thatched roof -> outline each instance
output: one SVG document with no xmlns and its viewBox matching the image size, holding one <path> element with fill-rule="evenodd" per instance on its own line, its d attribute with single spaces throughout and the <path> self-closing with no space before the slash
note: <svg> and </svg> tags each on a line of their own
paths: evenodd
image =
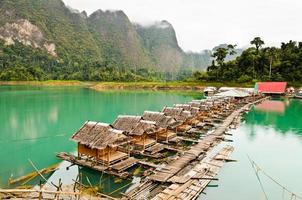
<svg viewBox="0 0 302 200">
<path fill-rule="evenodd" d="M 189 104 L 174 104 L 173 107 L 177 108 L 181 108 L 185 110 L 189 111 L 191 107 Z"/>
<path fill-rule="evenodd" d="M 170 125 L 174 124 L 176 121 L 173 117 L 165 115 L 163 112 L 157 112 L 149 111 L 145 111 L 143 115 L 143 119 L 146 120 L 152 121 L 156 122 L 156 126 L 160 127 L 161 128 L 166 128 Z"/>
<path fill-rule="evenodd" d="M 191 102 L 193 101 L 187 103 L 192 107 L 200 107 L 201 105 L 201 104 L 197 102 Z"/>
<path fill-rule="evenodd" d="M 90 146 L 93 148 L 100 149 L 104 149 L 108 146 L 110 147 L 114 147 L 119 145 L 124 142 L 128 140 L 126 136 L 123 133 L 123 131 L 110 128 L 108 130 L 102 134 L 100 134 L 100 137 Z"/>
<path fill-rule="evenodd" d="M 123 115 L 119 115 L 117 119 L 114 121 L 112 125 L 115 129 L 122 130 L 129 132 L 133 130 L 137 125 L 141 119 L 141 116 Z"/>
<path fill-rule="evenodd" d="M 82 144 L 87 145 L 91 144 L 95 139 L 97 136 L 98 138 L 98 134 L 110 128 L 110 125 L 106 123 L 103 123 L 91 121 L 87 121 L 79 130 L 72 135 L 71 139 Z"/>
<path fill-rule="evenodd" d="M 183 110 L 182 108 L 168 107 L 164 107 L 162 111 L 164 113 L 168 116 L 176 117 L 177 116 L 181 115 L 181 113 Z"/>
<path fill-rule="evenodd" d="M 190 111 L 187 111 L 182 108 L 172 107 L 165 107 L 162 112 L 166 113 L 165 114 L 174 118 L 178 121 L 183 121 L 191 117 L 191 115 Z"/>
<path fill-rule="evenodd" d="M 184 111 L 186 110 L 182 111 L 182 112 L 179 118 L 181 120 L 185 120 L 191 117 L 192 117 L 192 115 L 190 111 Z"/>
<path fill-rule="evenodd" d="M 192 107 L 196 107 L 200 108 L 202 106 L 206 104 L 207 100 L 206 99 L 203 99 L 199 100 L 193 100 L 188 103 L 188 105 L 190 105 Z"/>
<path fill-rule="evenodd" d="M 134 128 L 134 129 L 129 132 L 129 135 L 143 135 L 144 133 L 149 134 L 151 134 L 155 132 L 156 131 L 156 127 L 155 125 L 156 123 L 154 121 L 140 120 Z"/>
<path fill-rule="evenodd" d="M 183 110 L 188 111 L 193 115 L 194 115 L 200 111 L 200 108 L 198 107 L 202 106 L 198 103 L 192 102 L 194 103 L 190 102 L 187 104 L 174 104 L 174 107 L 178 108 L 182 108 Z"/>
<path fill-rule="evenodd" d="M 99 122 L 87 121 L 74 135 L 73 133 L 72 140 L 73 140 L 81 144 L 89 146 L 90 148 L 103 149 L 107 147 L 108 146 L 116 145 L 122 141 L 126 140 L 127 138 L 123 133 L 123 131 L 116 130 L 112 128 L 109 124 Z"/>
<path fill-rule="evenodd" d="M 193 102 L 197 103 L 202 104 L 206 102 L 206 99 L 202 99 L 198 100 L 194 100 L 190 101 Z"/>
<path fill-rule="evenodd" d="M 251 95 L 247 92 L 239 90 L 231 90 L 227 91 L 215 94 L 216 96 L 223 97 L 231 97 L 238 98 L 242 98 L 250 96 Z"/>
<path fill-rule="evenodd" d="M 197 114 L 200 110 L 200 108 L 199 107 L 195 107 L 191 106 L 190 111 L 192 115 L 193 115 Z"/>
</svg>

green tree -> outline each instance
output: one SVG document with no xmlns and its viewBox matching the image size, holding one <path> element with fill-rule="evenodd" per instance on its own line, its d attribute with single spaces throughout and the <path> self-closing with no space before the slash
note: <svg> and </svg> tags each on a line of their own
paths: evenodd
<svg viewBox="0 0 302 200">
<path fill-rule="evenodd" d="M 272 69 L 274 61 L 276 60 L 278 55 L 277 56 L 278 51 L 277 48 L 273 47 L 269 47 L 265 49 L 264 48 L 264 52 L 268 54 L 267 55 L 269 58 L 269 80 L 271 80 L 272 76 Z"/>
<path fill-rule="evenodd" d="M 259 50 L 261 47 L 262 46 L 265 44 L 263 40 L 259 37 L 255 37 L 250 43 L 250 44 L 255 45 L 257 53 L 258 51 L 259 53 Z"/>
</svg>

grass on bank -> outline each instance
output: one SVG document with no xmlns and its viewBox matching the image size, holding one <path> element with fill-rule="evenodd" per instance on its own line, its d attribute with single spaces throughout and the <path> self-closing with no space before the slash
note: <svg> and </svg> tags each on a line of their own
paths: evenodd
<svg viewBox="0 0 302 200">
<path fill-rule="evenodd" d="M 205 87 L 210 86 L 220 87 L 224 86 L 235 87 L 254 87 L 254 83 L 250 82 L 250 83 L 223 82 L 208 82 L 186 81 L 172 81 L 166 82 L 162 81 L 156 82 L 89 82 L 73 80 L 50 80 L 46 81 L 0 81 L 0 85 L 21 85 L 44 86 L 83 86 L 98 90 L 109 89 L 168 89 L 201 90 Z M 287 85 L 291 86 L 298 87 L 302 86 L 302 83 L 290 83 Z"/>
</svg>

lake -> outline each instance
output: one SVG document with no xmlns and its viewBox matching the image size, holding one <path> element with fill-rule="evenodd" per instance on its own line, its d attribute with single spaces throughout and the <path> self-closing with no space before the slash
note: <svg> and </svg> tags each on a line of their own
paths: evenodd
<svg viewBox="0 0 302 200">
<path fill-rule="evenodd" d="M 34 170 L 27 159 L 32 160 L 40 168 L 46 167 L 59 162 L 54 155 L 61 151 L 74 152 L 76 148 L 75 143 L 68 138 L 87 120 L 92 120 L 110 123 L 120 114 L 128 114 L 141 115 L 144 110 L 160 110 L 164 106 L 196 99 L 202 98 L 201 94 L 195 92 L 139 91 L 104 91 L 100 92 L 80 87 L 44 87 L 22 86 L 0 86 L 0 141 L 1 149 L 0 153 L 1 159 L 0 164 L 0 187 L 8 187 L 7 179 L 11 176 L 16 178 Z M 291 190 L 302 195 L 302 119 L 301 115 L 302 107 L 302 100 L 275 99 L 257 106 L 244 116 L 241 126 L 237 129 L 232 131 L 233 136 L 227 136 L 234 141 L 226 144 L 234 145 L 235 150 L 231 157 L 239 162 L 226 163 L 218 176 L 219 181 L 214 181 L 199 198 L 210 200 L 232 200 L 236 199 L 245 200 L 265 199 L 259 183 L 248 159 L 247 154 L 269 174 Z M 49 180 L 55 182 L 61 177 L 65 183 L 71 183 L 79 171 L 87 177 L 92 184 L 98 184 L 100 178 L 95 178 L 96 174 L 106 180 L 106 184 L 102 184 L 102 190 L 108 194 L 125 185 L 131 185 L 129 181 L 124 182 L 106 175 L 102 175 L 88 169 L 78 169 L 75 165 L 67 171 L 68 162 L 62 162 L 59 171 L 49 175 Z M 269 199 L 282 199 L 282 190 L 260 173 L 260 179 Z M 35 184 L 37 180 L 31 180 L 26 184 Z M 140 169 L 133 169 L 138 173 Z M 290 199 L 287 193 L 285 198 Z"/>
<path fill-rule="evenodd" d="M 232 200 L 236 199 L 245 200 L 260 200 L 265 199 L 258 180 L 248 158 L 248 156 L 254 161 L 268 174 L 292 191 L 302 196 L 302 100 L 284 100 L 276 99 L 271 101 L 268 101 L 253 108 L 251 112 L 244 116 L 243 122 L 239 128 L 232 131 L 232 137 L 235 150 L 231 157 L 233 159 L 238 160 L 238 162 L 226 163 L 218 175 L 219 181 L 215 181 L 210 184 L 213 186 L 206 189 L 206 195 L 202 194 L 199 199 L 216 200 L 222 199 L 227 200 Z M 291 199 L 291 196 L 285 192 L 283 197 L 283 190 L 266 177 L 259 173 L 260 180 L 267 195 L 268 199 L 278 200 L 285 199 Z"/>
<path fill-rule="evenodd" d="M 201 98 L 201 93 L 192 92 L 160 91 L 108 91 L 100 92 L 80 87 L 48 87 L 26 86 L 0 86 L 0 144 L 1 148 L 0 155 L 0 187 L 8 187 L 8 177 L 18 178 L 34 170 L 28 159 L 32 160 L 39 169 L 52 165 L 58 162 L 55 156 L 57 152 L 65 151 L 72 152 L 76 150 L 76 145 L 68 138 L 87 120 L 100 121 L 110 123 L 120 114 L 142 115 L 145 110 L 159 111 L 165 106 L 188 101 L 197 98 Z M 35 184 L 37 180 L 33 180 L 29 183 Z M 65 176 L 64 172 L 59 175 Z M 66 174 L 72 173 L 69 170 Z M 55 173 L 54 176 L 60 176 Z"/>
</svg>

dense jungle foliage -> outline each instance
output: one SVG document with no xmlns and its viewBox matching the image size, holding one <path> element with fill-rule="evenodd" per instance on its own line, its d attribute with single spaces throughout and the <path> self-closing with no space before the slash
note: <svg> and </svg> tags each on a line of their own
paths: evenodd
<svg viewBox="0 0 302 200">
<path fill-rule="evenodd" d="M 202 71 L 195 72 L 193 76 L 195 80 L 204 81 L 231 82 L 237 82 L 241 83 L 263 81 L 287 81 L 293 83 L 302 83 L 302 42 L 290 41 L 286 43 L 281 43 L 280 48 L 274 47 L 268 47 L 262 48 L 265 43 L 260 37 L 256 37 L 250 42 L 253 46 L 243 51 L 242 54 L 235 59 L 230 61 L 225 61 L 226 55 L 235 53 L 233 50 L 235 45 L 229 45 L 225 48 L 218 48 L 212 55 L 214 59 L 211 65 L 207 68 L 207 72 L 200 72 Z"/>
</svg>

